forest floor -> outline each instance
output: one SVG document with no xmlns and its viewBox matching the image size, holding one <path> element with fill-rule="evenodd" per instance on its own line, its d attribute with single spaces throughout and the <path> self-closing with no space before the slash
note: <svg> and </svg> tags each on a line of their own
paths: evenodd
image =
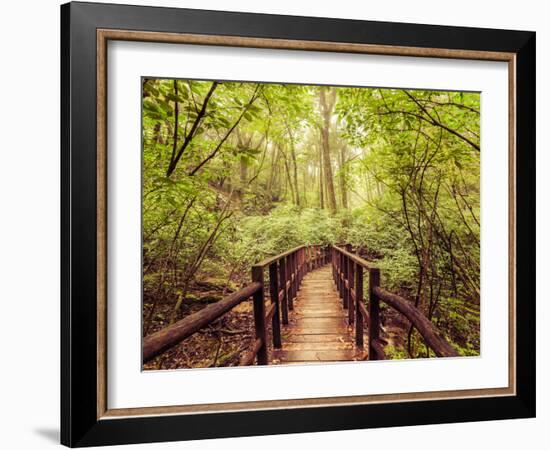
<svg viewBox="0 0 550 450">
<path fill-rule="evenodd" d="M 233 366 L 238 365 L 243 352 L 250 349 L 255 332 L 251 301 L 246 301 L 237 306 L 210 325 L 200 330 L 181 343 L 173 347 L 144 365 L 144 370 L 160 370 L 186 368 L 203 368 Z M 182 318 L 191 314 L 205 307 L 205 303 L 191 302 L 194 304 L 182 307 Z M 168 317 L 172 312 L 173 304 L 161 304 L 157 308 L 159 314 Z M 155 320 L 149 331 L 154 333 L 167 325 Z"/>
<path fill-rule="evenodd" d="M 203 328 L 182 342 L 150 361 L 144 364 L 143 370 L 160 370 L 190 368 L 204 368 L 238 366 L 242 353 L 251 349 L 255 335 L 252 299 L 238 305 L 211 324 Z M 187 301 L 183 302 L 176 320 L 182 319 L 221 299 L 225 295 L 231 294 L 226 285 L 216 284 L 214 281 L 193 285 L 187 296 Z M 158 302 L 146 335 L 150 335 L 167 326 L 174 307 L 174 301 Z M 151 303 L 145 302 L 143 309 L 143 323 L 147 322 L 152 307 Z"/>
</svg>

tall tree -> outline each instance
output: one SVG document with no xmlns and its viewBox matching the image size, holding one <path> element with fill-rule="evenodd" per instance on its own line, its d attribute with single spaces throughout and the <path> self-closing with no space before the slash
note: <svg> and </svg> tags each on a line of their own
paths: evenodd
<svg viewBox="0 0 550 450">
<path fill-rule="evenodd" d="M 323 122 L 321 126 L 321 139 L 323 159 L 323 168 L 327 197 L 327 204 L 329 211 L 333 214 L 337 211 L 337 207 L 335 191 L 334 187 L 331 157 L 330 146 L 330 137 L 331 121 L 334 108 L 336 101 L 336 89 L 332 87 L 319 87 L 319 100 Z"/>
<path fill-rule="evenodd" d="M 339 163 L 339 169 L 338 173 L 339 187 L 341 199 L 342 207 L 347 210 L 348 207 L 348 190 L 347 185 L 348 181 L 347 166 L 348 150 L 347 146 L 345 142 L 340 142 Z"/>
<path fill-rule="evenodd" d="M 289 146 L 290 154 L 292 163 L 293 173 L 293 177 L 295 196 L 295 204 L 300 207 L 300 190 L 298 184 L 298 172 L 296 156 L 296 151 L 295 146 L 292 129 L 290 127 L 288 128 Z"/>
<path fill-rule="evenodd" d="M 319 205 L 321 209 L 325 209 L 325 194 L 324 196 L 325 191 L 323 171 L 323 148 L 321 144 L 318 146 L 319 152 L 319 171 L 318 169 L 319 177 Z M 321 130 L 319 130 L 320 132 L 321 134 Z"/>
</svg>

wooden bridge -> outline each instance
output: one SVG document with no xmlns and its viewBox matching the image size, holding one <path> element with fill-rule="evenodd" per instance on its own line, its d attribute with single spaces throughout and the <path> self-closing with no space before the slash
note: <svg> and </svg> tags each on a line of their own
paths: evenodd
<svg viewBox="0 0 550 450">
<path fill-rule="evenodd" d="M 294 304 L 294 308 L 290 315 L 288 326 L 283 326 L 282 348 L 273 350 L 273 364 L 316 362 L 321 361 L 349 361 L 364 358 L 364 351 L 355 346 L 351 328 L 348 325 L 348 312 L 343 308 L 331 274 L 330 266 L 326 265 L 306 274 L 303 279 Z"/>
<path fill-rule="evenodd" d="M 150 360 L 216 320 L 236 306 L 252 297 L 254 309 L 255 338 L 251 349 L 242 356 L 239 365 L 298 364 L 334 361 L 373 360 L 386 359 L 383 342 L 380 338 L 380 301 L 384 302 L 406 317 L 419 332 L 427 345 L 440 357 L 458 356 L 457 352 L 443 337 L 428 318 L 404 298 L 387 291 L 380 286 L 380 271 L 372 264 L 352 252 L 350 247 L 312 245 L 298 247 L 260 262 L 252 267 L 252 282 L 242 289 L 203 309 L 145 338 L 143 342 L 143 363 Z M 269 352 L 268 339 L 270 334 L 273 350 Z M 365 279 L 368 287 L 365 295 Z"/>
</svg>

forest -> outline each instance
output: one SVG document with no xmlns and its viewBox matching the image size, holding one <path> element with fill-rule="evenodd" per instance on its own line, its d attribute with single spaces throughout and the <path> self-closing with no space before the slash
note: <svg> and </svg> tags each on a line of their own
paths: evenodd
<svg viewBox="0 0 550 450">
<path fill-rule="evenodd" d="M 348 87 L 142 78 L 142 147 L 143 337 L 161 329 L 241 288 L 250 281 L 250 267 L 260 260 L 303 244 L 351 244 L 357 254 L 380 267 L 383 286 L 410 301 L 435 325 L 461 356 L 477 356 L 480 352 L 480 93 L 385 88 Z M 235 366 L 252 333 L 251 306 L 244 302 L 227 315 L 146 365 L 145 369 Z M 417 332 L 406 320 L 384 307 L 382 323 L 388 356 L 394 359 L 433 357 Z"/>
</svg>

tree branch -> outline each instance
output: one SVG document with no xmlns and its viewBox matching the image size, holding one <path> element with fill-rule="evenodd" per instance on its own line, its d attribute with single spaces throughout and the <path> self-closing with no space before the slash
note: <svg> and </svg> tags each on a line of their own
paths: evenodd
<svg viewBox="0 0 550 450">
<path fill-rule="evenodd" d="M 239 117 L 223 138 L 216 147 L 212 153 L 191 171 L 188 175 L 193 176 L 197 172 L 209 161 L 217 155 L 222 146 L 229 137 L 240 122 L 244 115 L 252 104 L 253 104 L 257 97 L 258 91 L 260 86 L 261 85 L 257 84 L 256 88 L 251 98 L 245 107 L 242 111 Z"/>
<path fill-rule="evenodd" d="M 433 125 L 444 129 L 450 133 L 461 139 L 480 152 L 480 146 L 466 137 L 442 123 L 434 118 L 420 102 L 406 90 L 402 90 L 423 112 L 427 115 L 429 119 L 426 119 L 424 116 L 406 112 L 404 111 L 398 111 L 398 112 L 411 114 Z"/>
<path fill-rule="evenodd" d="M 211 87 L 209 91 L 206 96 L 202 106 L 193 124 L 182 145 L 176 155 L 174 159 L 172 157 L 166 173 L 167 178 L 168 176 L 169 178 L 174 171 L 179 161 L 185 150 L 193 138 L 204 116 L 205 116 L 208 103 L 217 86 L 218 86 L 218 82 L 213 82 Z"/>
</svg>

